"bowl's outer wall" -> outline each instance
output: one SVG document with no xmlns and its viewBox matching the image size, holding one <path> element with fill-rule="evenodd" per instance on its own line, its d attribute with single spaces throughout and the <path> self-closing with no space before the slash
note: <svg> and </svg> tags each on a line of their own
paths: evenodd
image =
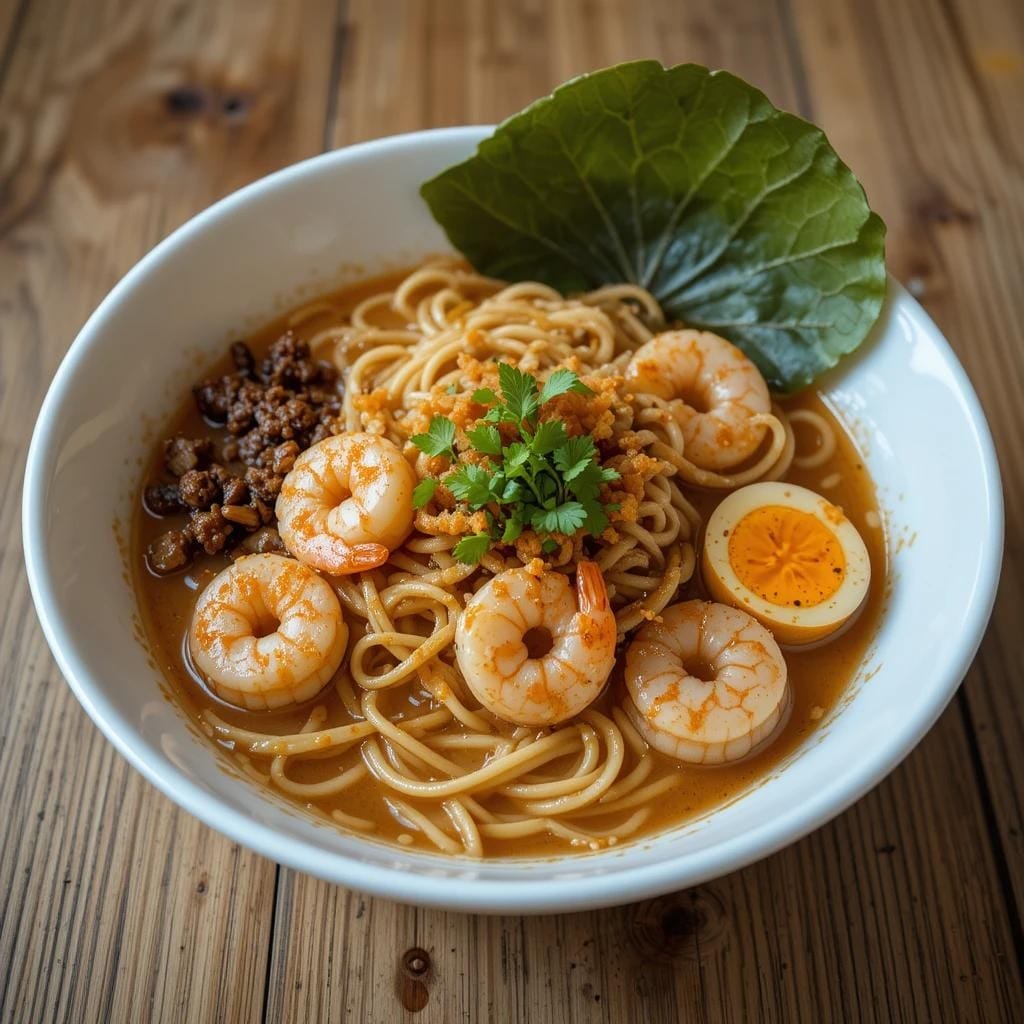
<svg viewBox="0 0 1024 1024">
<path fill-rule="evenodd" d="M 126 535 L 145 456 L 186 387 L 233 337 L 322 288 L 448 249 L 418 194 L 419 183 L 468 154 L 488 129 L 467 127 L 395 137 L 325 155 L 281 172 L 229 197 L 180 229 L 142 261 L 109 296 L 76 339 L 46 398 L 30 451 L 24 506 L 26 555 L 32 591 L 47 638 L 77 698 L 118 749 L 156 786 L 203 821 L 269 857 L 332 881 L 409 902 L 480 911 L 539 912 L 615 904 L 698 883 L 756 859 L 806 833 L 845 807 L 888 772 L 917 742 L 949 700 L 972 658 L 991 609 L 1001 552 L 1002 520 L 998 477 L 990 437 L 972 390 L 947 344 L 919 306 L 894 283 L 875 337 L 829 382 L 829 395 L 852 425 L 878 487 L 891 543 L 891 595 L 881 632 L 848 702 L 784 768 L 741 799 L 703 819 L 647 841 L 601 853 L 537 861 L 468 861 L 413 852 L 348 835 L 305 816 L 225 769 L 224 762 L 162 693 L 160 675 L 140 639 L 136 602 L 113 523 Z"/>
</svg>

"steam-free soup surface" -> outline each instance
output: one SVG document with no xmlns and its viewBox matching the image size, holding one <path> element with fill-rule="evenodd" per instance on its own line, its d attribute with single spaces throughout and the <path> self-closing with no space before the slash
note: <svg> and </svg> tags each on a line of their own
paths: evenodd
<svg viewBox="0 0 1024 1024">
<path fill-rule="evenodd" d="M 770 743 L 740 762 L 716 767 L 687 766 L 655 753 L 655 767 L 649 782 L 671 774 L 679 783 L 658 798 L 642 829 L 631 840 L 674 827 L 717 805 L 727 802 L 766 778 L 779 763 L 810 738 L 840 702 L 866 661 L 883 606 L 887 572 L 882 523 L 872 483 L 853 441 L 821 395 L 808 392 L 783 403 L 788 411 L 806 408 L 830 421 L 839 439 L 833 456 L 812 470 L 790 469 L 785 479 L 817 491 L 842 508 L 868 545 L 872 574 L 869 597 L 858 615 L 841 633 L 810 649 L 783 648 L 792 688 L 792 702 L 787 719 Z M 161 577 L 146 571 L 144 556 L 147 545 L 177 521 L 175 516 L 154 517 L 140 503 L 133 535 L 133 562 L 145 629 L 156 658 L 169 683 L 169 694 L 208 736 L 212 732 L 200 716 L 206 708 L 231 724 L 260 733 L 290 734 L 302 729 L 314 704 L 326 708 L 325 728 L 354 721 L 331 686 L 306 706 L 281 713 L 241 711 L 218 700 L 189 665 L 185 637 L 199 590 L 231 560 L 227 554 L 199 557 L 184 571 Z M 331 821 L 332 810 L 374 822 L 371 837 L 436 850 L 432 844 L 396 816 L 387 799 L 394 794 L 370 776 L 336 797 L 295 801 Z M 399 281 L 399 276 L 364 282 L 323 296 L 313 314 L 292 329 L 299 338 L 312 339 L 326 328 L 344 322 L 358 301 Z M 361 760 L 358 743 L 341 755 L 297 762 L 289 767 L 289 776 L 300 783 L 327 780 Z M 512 839 L 488 839 L 488 856 L 539 856 L 565 852 L 566 841 L 542 834 Z M 224 438 L 224 430 L 204 422 L 190 396 L 165 434 Z M 381 706 L 392 715 L 429 705 L 429 694 L 396 697 L 385 692 Z M 257 357 L 287 328 L 286 318 L 278 319 L 246 340 Z M 268 763 L 228 749 L 222 744 L 223 756 L 253 778 L 267 773 Z M 594 706 L 608 714 L 622 696 L 621 666 L 617 666 L 607 688 Z M 722 495 L 702 490 L 691 495 L 705 522 Z M 707 596 L 698 574 L 680 589 L 677 600 Z M 797 453 L 807 454 L 816 437 L 795 423 Z M 146 481 L 161 479 L 163 457 L 157 452 Z M 231 369 L 226 363 L 210 369 L 211 375 Z M 588 821 L 596 829 L 605 824 L 598 815 Z"/>
</svg>

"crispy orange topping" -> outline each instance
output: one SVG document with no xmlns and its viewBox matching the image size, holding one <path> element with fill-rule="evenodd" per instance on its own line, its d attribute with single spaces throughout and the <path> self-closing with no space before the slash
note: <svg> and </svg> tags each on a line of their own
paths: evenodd
<svg viewBox="0 0 1024 1024">
<path fill-rule="evenodd" d="M 456 509 L 432 514 L 420 510 L 416 512 L 414 522 L 417 529 L 425 533 L 442 536 L 464 536 L 485 531 L 488 527 L 486 515 L 483 511 L 471 512 Z"/>
<path fill-rule="evenodd" d="M 526 563 L 524 567 L 527 572 L 538 578 L 543 575 L 546 570 L 544 561 L 539 558 L 533 558 Z"/>
</svg>

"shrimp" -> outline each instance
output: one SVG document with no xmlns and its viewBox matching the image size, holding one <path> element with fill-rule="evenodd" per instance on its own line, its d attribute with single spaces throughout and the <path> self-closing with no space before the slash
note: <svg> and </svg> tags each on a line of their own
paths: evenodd
<svg viewBox="0 0 1024 1024">
<path fill-rule="evenodd" d="M 458 665 L 470 689 L 485 708 L 504 720 L 523 725 L 553 725 L 570 718 L 585 709 L 600 693 L 615 661 L 616 625 L 603 578 L 596 564 L 582 561 L 577 568 L 575 599 L 567 576 L 549 570 L 538 577 L 523 568 L 504 571 L 485 584 L 469 601 L 456 628 L 455 646 Z"/>
<path fill-rule="evenodd" d="M 411 532 L 413 518 L 412 495 L 417 480 L 414 471 L 395 444 L 380 436 L 366 433 L 350 433 L 326 438 L 300 454 L 284 480 L 275 508 L 280 536 L 290 552 L 303 563 L 336 576 L 372 569 L 382 565 Z"/>
<path fill-rule="evenodd" d="M 723 604 L 693 600 L 672 605 L 661 613 L 661 620 L 645 624 L 626 651 L 625 678 L 629 696 L 624 709 L 650 745 L 670 757 L 698 764 L 719 764 L 740 759 L 773 733 L 788 706 L 787 666 L 771 633 L 746 613 Z"/>
<path fill-rule="evenodd" d="M 193 663 L 218 697 L 233 705 L 252 710 L 273 710 L 301 703 L 315 696 L 336 672 L 346 649 L 348 630 L 332 587 L 313 570 L 289 557 L 270 553 L 244 556 L 216 576 L 199 596 L 188 633 L 188 647 Z"/>
<path fill-rule="evenodd" d="M 658 334 L 639 348 L 631 358 L 625 373 L 626 382 L 636 390 L 668 400 L 680 399 L 688 406 L 682 428 L 686 458 L 702 469 L 720 471 L 731 469 L 753 455 L 764 438 L 766 426 L 756 418 L 771 412 L 771 402 L 767 386 L 759 370 L 736 346 L 715 334 L 693 330 L 679 330 Z"/>
</svg>

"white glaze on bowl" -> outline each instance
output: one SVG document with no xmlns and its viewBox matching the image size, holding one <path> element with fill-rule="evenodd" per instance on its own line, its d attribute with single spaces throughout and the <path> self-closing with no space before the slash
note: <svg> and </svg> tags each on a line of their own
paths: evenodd
<svg viewBox="0 0 1024 1024">
<path fill-rule="evenodd" d="M 793 841 L 837 814 L 885 776 L 919 741 L 954 693 L 976 650 L 990 613 L 1001 560 L 1003 506 L 991 437 L 974 393 L 944 338 L 917 303 L 895 281 L 873 339 L 827 381 L 826 393 L 840 413 L 854 424 L 878 490 L 891 539 L 914 538 L 892 546 L 892 594 L 877 641 L 850 695 L 820 731 L 765 782 L 704 818 L 651 839 L 600 853 L 539 860 L 466 861 L 387 846 L 328 828 L 224 770 L 215 750 L 161 694 L 161 682 L 136 634 L 136 604 L 111 523 L 129 523 L 143 455 L 204 360 L 219 355 L 231 334 L 267 319 L 300 298 L 351 278 L 353 265 L 371 274 L 448 248 L 416 191 L 421 181 L 469 154 L 488 128 L 460 128 L 393 137 L 324 155 L 270 176 L 220 202 L 182 227 L 140 262 L 101 304 L 70 349 L 43 404 L 29 454 L 24 496 L 24 542 L 32 593 L 49 645 L 78 700 L 115 746 L 149 781 L 204 822 L 272 859 L 340 884 L 411 903 L 482 912 L 550 912 L 616 904 L 690 886 L 750 863 Z"/>
</svg>

